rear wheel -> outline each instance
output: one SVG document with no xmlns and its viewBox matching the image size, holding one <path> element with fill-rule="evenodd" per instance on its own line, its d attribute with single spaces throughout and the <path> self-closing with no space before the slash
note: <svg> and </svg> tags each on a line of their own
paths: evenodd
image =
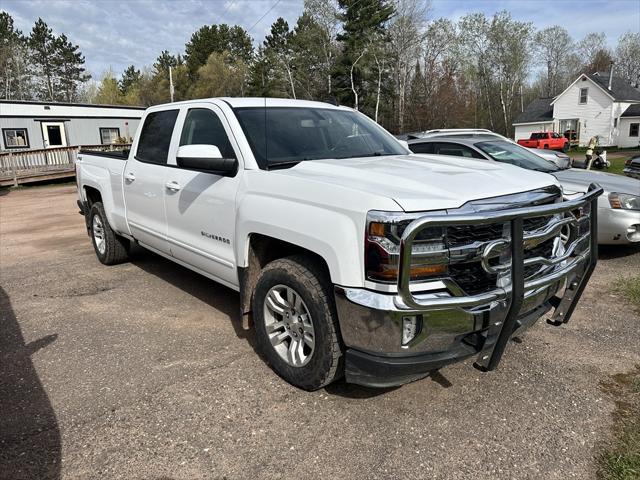
<svg viewBox="0 0 640 480">
<path fill-rule="evenodd" d="M 330 281 L 319 264 L 306 256 L 292 256 L 269 263 L 262 271 L 254 292 L 252 305 L 257 343 L 261 353 L 276 373 L 293 385 L 306 390 L 317 390 L 343 375 L 342 364 L 343 349 L 340 341 L 336 309 L 330 287 Z"/>
<path fill-rule="evenodd" d="M 547 144 L 546 143 L 543 147 L 543 149 L 549 149 L 549 145 Z"/>
<path fill-rule="evenodd" d="M 112 265 L 124 262 L 128 257 L 128 250 L 129 244 L 128 240 L 116 234 L 111 228 L 108 222 L 103 206 L 101 202 L 96 202 L 91 206 L 89 222 L 91 237 L 95 252 L 100 262 L 106 265 Z"/>
</svg>

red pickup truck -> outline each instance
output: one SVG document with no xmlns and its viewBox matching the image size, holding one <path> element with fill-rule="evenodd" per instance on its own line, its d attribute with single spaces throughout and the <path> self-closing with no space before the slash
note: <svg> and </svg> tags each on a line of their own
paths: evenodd
<svg viewBox="0 0 640 480">
<path fill-rule="evenodd" d="M 551 132 L 533 132 L 529 139 L 523 139 L 517 140 L 518 144 L 525 147 L 532 148 L 559 150 L 566 151 L 569 146 L 569 140 L 560 134 Z"/>
</svg>

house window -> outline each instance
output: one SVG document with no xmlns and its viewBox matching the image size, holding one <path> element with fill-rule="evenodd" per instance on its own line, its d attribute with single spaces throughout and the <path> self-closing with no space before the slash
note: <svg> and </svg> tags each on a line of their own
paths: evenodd
<svg viewBox="0 0 640 480">
<path fill-rule="evenodd" d="M 29 142 L 27 130 L 21 128 L 19 129 L 2 129 L 3 134 L 5 147 L 8 149 L 17 148 L 29 148 Z"/>
<path fill-rule="evenodd" d="M 617 128 L 618 126 L 618 118 L 614 118 L 614 128 Z"/>
<path fill-rule="evenodd" d="M 638 137 L 639 135 L 639 131 L 640 123 L 632 123 L 630 124 L 629 133 L 629 137 Z"/>
<path fill-rule="evenodd" d="M 588 93 L 588 87 L 584 87 L 586 88 L 580 88 L 579 95 L 579 104 L 585 104 L 587 103 Z"/>
<path fill-rule="evenodd" d="M 99 130 L 100 132 L 101 144 L 115 144 L 120 137 L 120 133 L 119 128 L 100 128 Z"/>
</svg>

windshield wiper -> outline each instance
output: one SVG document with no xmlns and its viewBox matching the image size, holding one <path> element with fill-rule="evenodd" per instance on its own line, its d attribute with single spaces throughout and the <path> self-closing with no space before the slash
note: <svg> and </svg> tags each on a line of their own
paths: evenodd
<svg viewBox="0 0 640 480">
<path fill-rule="evenodd" d="M 267 164 L 266 170 L 278 169 L 279 168 L 284 168 L 297 165 L 299 163 L 304 160 L 292 160 L 290 161 L 286 161 L 270 163 Z"/>
</svg>

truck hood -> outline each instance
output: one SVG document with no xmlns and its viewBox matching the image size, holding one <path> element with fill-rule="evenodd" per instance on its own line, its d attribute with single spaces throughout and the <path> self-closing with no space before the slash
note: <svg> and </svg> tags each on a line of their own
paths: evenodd
<svg viewBox="0 0 640 480">
<path fill-rule="evenodd" d="M 640 195 L 640 180 L 629 177 L 603 172 L 573 168 L 552 173 L 560 182 L 565 193 L 569 195 L 573 194 L 586 192 L 591 183 L 597 183 L 604 189 L 605 193 L 615 192 Z"/>
<path fill-rule="evenodd" d="M 402 209 L 408 212 L 458 208 L 469 201 L 517 193 L 558 184 L 554 177 L 544 173 L 529 171 L 510 165 L 473 159 L 427 155 L 399 155 L 394 156 L 304 161 L 289 169 L 277 171 L 279 173 L 293 177 L 298 177 L 361 191 L 393 199 Z"/>
</svg>

